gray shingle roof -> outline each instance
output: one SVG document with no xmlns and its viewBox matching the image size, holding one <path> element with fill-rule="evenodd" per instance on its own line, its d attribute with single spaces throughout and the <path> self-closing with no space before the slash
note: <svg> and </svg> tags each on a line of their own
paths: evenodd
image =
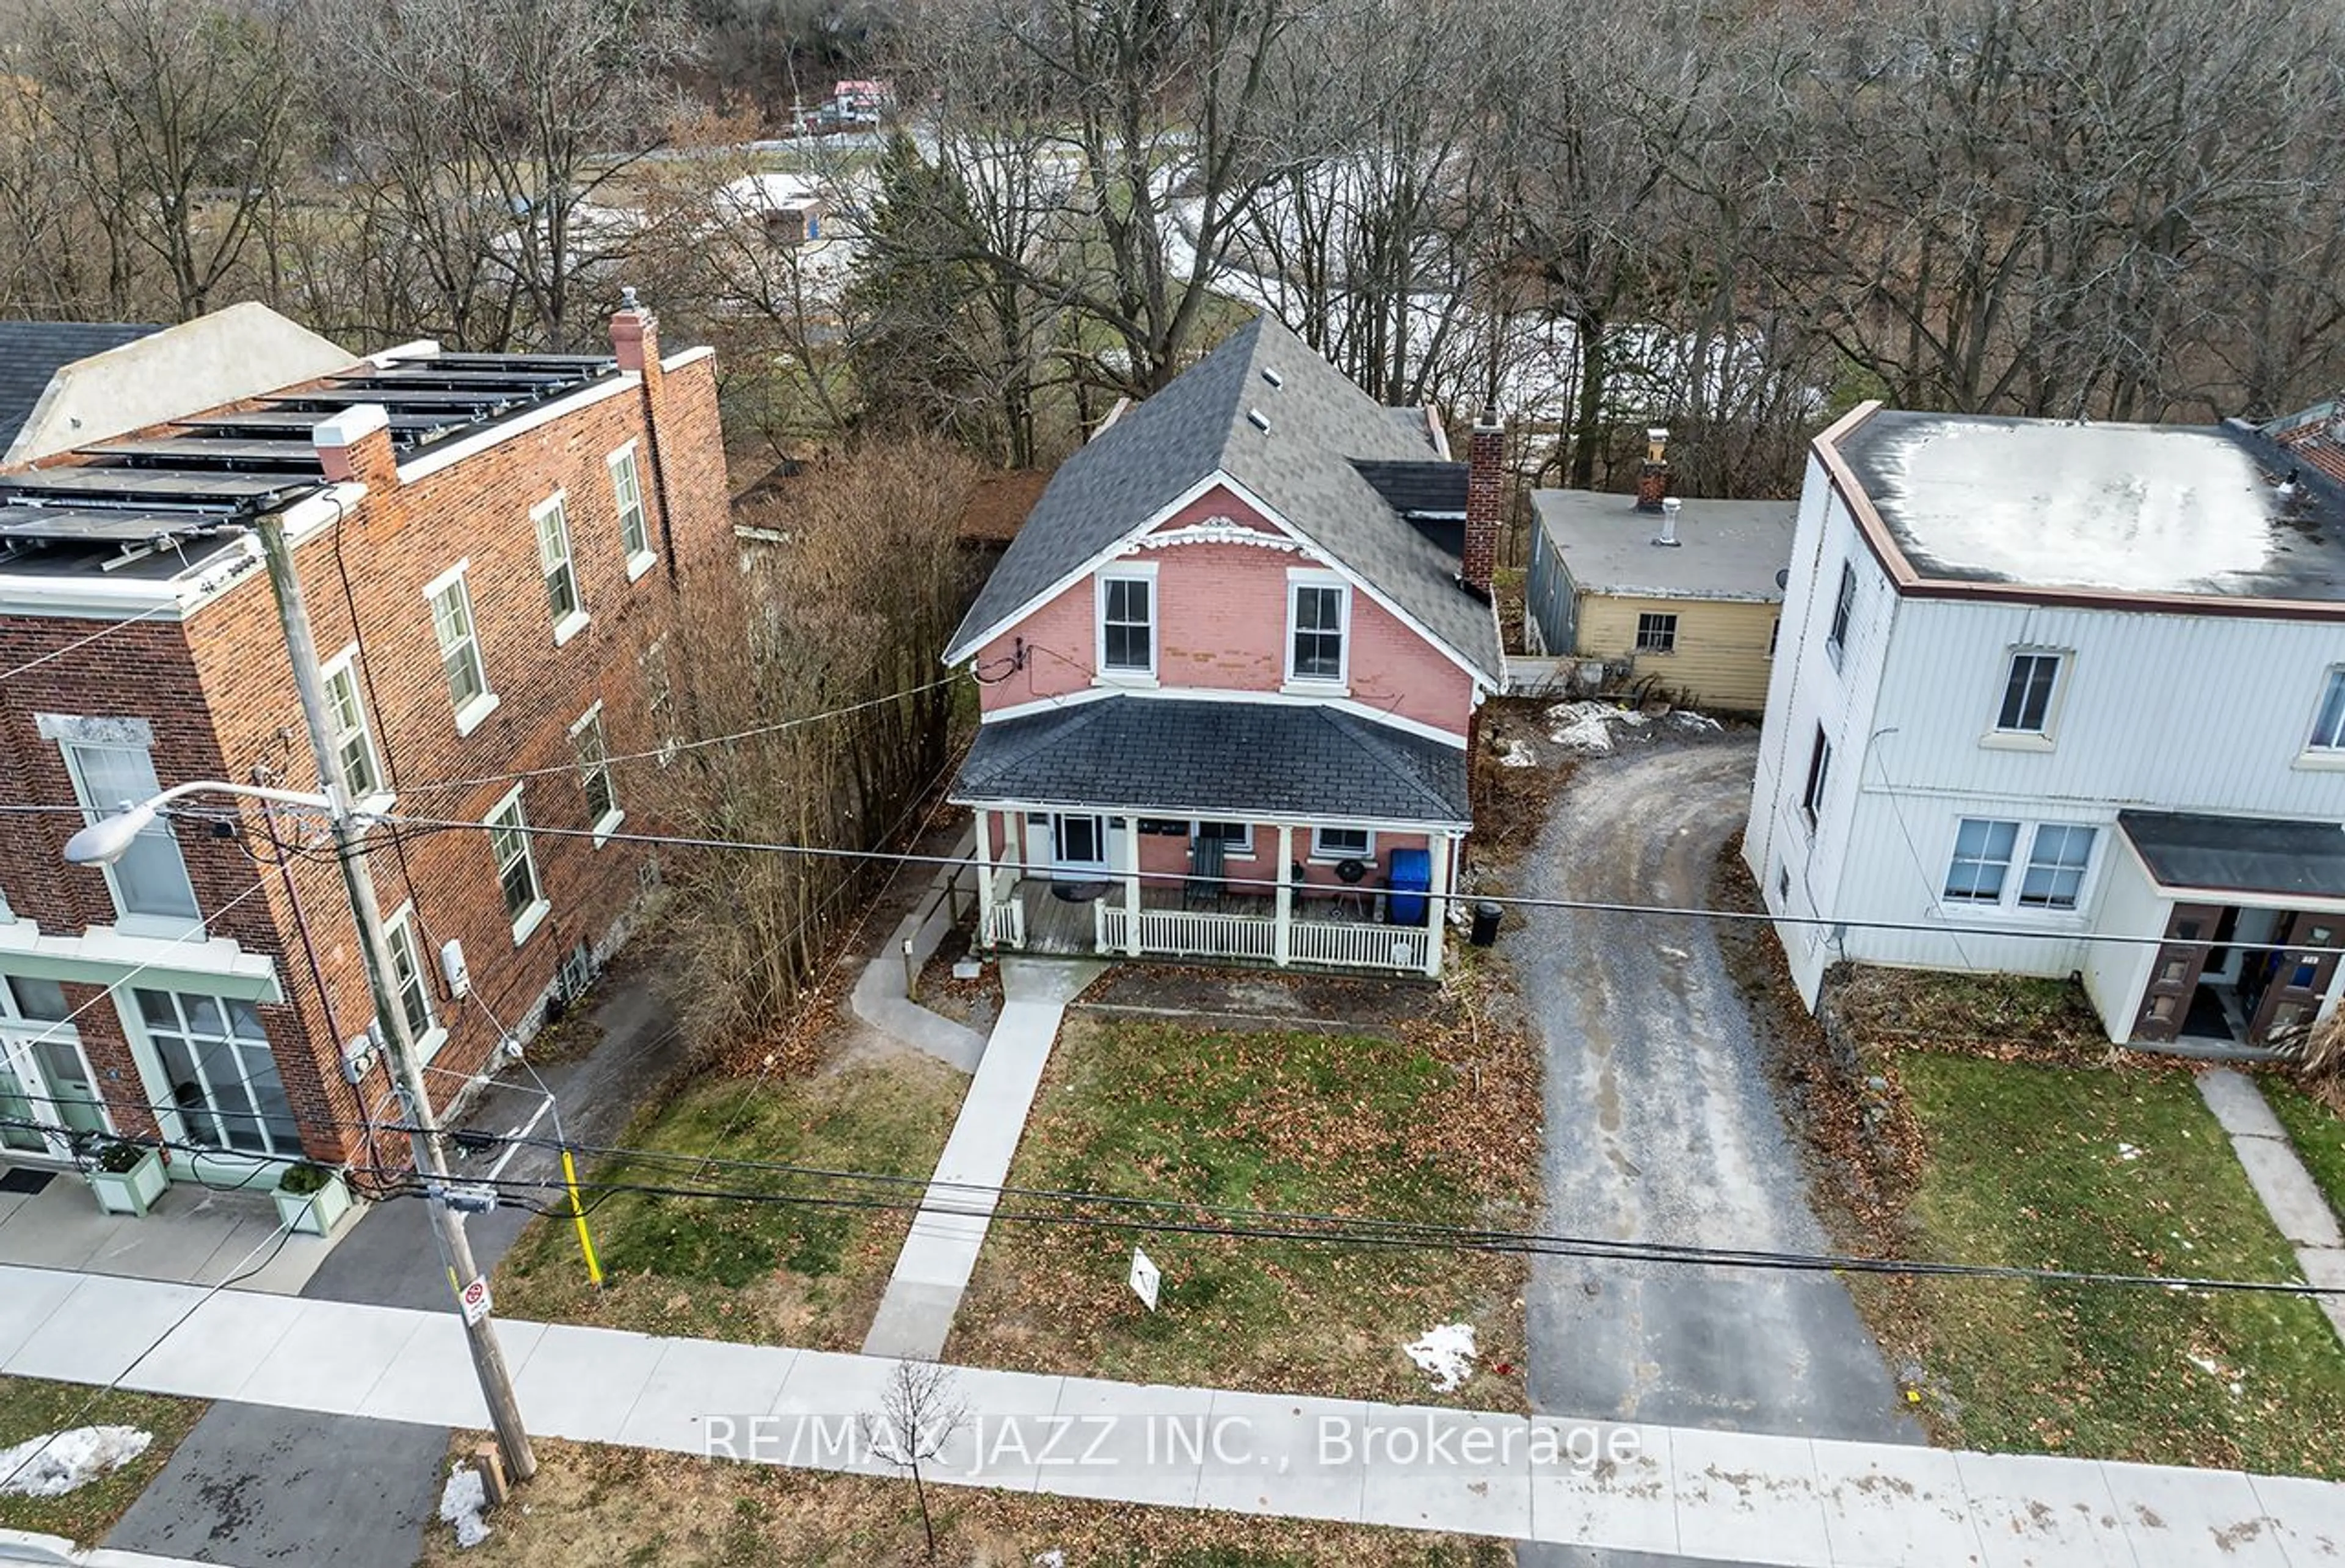
<svg viewBox="0 0 2345 1568">
<path fill-rule="evenodd" d="M 1796 504 L 1790 501 L 1689 498 L 1682 501 L 1678 524 L 1679 548 L 1654 546 L 1663 519 L 1635 510 L 1633 496 L 1577 491 L 1538 490 L 1530 494 L 1538 523 L 1556 547 L 1574 585 L 1581 592 L 1652 597 L 1782 602 L 1784 593 L 1777 580 L 1789 563 L 1796 521 Z"/>
<path fill-rule="evenodd" d="M 2209 814 L 2127 810 L 2117 814 L 2120 829 L 2136 846 L 2154 878 L 2163 886 L 2295 896 L 2345 897 L 2345 832 L 2334 822 L 2228 817 Z"/>
<path fill-rule="evenodd" d="M 13 320 L 0 322 L 0 450 L 5 450 L 34 410 L 56 371 L 63 367 L 144 337 L 160 329 L 150 325 Z"/>
<path fill-rule="evenodd" d="M 1495 684 L 1501 657 L 1492 608 L 1457 584 L 1458 559 L 1403 520 L 1355 466 L 1355 460 L 1425 463 L 1428 445 L 1274 319 L 1264 316 L 1242 329 L 1205 359 L 1124 415 L 1061 466 L 973 604 L 946 658 L 956 664 L 972 654 L 977 639 L 1136 530 L 1179 495 L 1219 471 L 1264 501 L 1280 518 L 1387 599 Z"/>
<path fill-rule="evenodd" d="M 951 795 L 955 802 L 1081 806 L 1141 814 L 1298 816 L 1324 820 L 1466 824 L 1471 819 L 1464 752 L 1324 706 L 1119 696 L 981 725 Z"/>
</svg>

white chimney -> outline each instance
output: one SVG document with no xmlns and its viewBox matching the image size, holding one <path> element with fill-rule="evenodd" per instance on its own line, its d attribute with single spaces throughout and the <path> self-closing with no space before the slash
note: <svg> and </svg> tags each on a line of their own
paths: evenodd
<svg viewBox="0 0 2345 1568">
<path fill-rule="evenodd" d="M 1681 503 L 1679 498 L 1670 497 L 1662 500 L 1660 503 L 1662 521 L 1660 533 L 1651 541 L 1654 545 L 1677 549 L 1682 544 L 1677 534 L 1677 521 Z"/>
</svg>

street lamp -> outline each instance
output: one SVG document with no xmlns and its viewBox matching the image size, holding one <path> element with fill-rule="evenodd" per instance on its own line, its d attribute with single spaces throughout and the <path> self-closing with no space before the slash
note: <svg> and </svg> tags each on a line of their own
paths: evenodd
<svg viewBox="0 0 2345 1568">
<path fill-rule="evenodd" d="M 118 811 L 92 823 L 72 835 L 64 848 L 64 859 L 74 865 L 113 865 L 129 851 L 137 836 L 153 823 L 163 806 L 188 795 L 201 793 L 217 793 L 250 797 L 269 802 L 332 811 L 333 804 L 326 795 L 215 781 L 195 781 L 172 786 L 143 803 L 124 803 Z"/>
</svg>

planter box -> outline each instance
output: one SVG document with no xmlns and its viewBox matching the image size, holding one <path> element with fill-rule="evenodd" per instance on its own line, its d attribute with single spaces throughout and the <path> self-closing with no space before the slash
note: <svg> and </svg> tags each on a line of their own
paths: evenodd
<svg viewBox="0 0 2345 1568">
<path fill-rule="evenodd" d="M 295 1195 L 279 1189 L 271 1191 L 281 1222 L 292 1231 L 320 1236 L 328 1235 L 351 1205 L 351 1199 L 347 1184 L 338 1173 L 313 1193 Z"/>
<path fill-rule="evenodd" d="M 146 1149 L 137 1164 L 127 1172 L 110 1172 L 92 1167 L 86 1175 L 103 1211 L 143 1217 L 168 1186 L 168 1179 L 158 1149 Z"/>
</svg>

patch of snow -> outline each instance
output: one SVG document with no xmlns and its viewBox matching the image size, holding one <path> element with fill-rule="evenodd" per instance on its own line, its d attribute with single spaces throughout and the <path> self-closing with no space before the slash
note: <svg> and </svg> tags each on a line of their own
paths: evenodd
<svg viewBox="0 0 2345 1568">
<path fill-rule="evenodd" d="M 1066 1568 L 1066 1555 L 1062 1549 L 1049 1549 L 1034 1556 L 1031 1561 L 1031 1568 Z"/>
<path fill-rule="evenodd" d="M 1405 1353 L 1427 1375 L 1435 1392 L 1454 1391 L 1471 1372 L 1476 1355 L 1476 1335 L 1471 1324 L 1457 1323 L 1435 1326 L 1419 1340 L 1404 1347 Z"/>
<path fill-rule="evenodd" d="M 1624 710 L 1597 701 L 1557 703 L 1547 709 L 1546 720 L 1560 726 L 1549 734 L 1550 742 L 1568 751 L 1589 754 L 1605 754 L 1612 749 L 1611 723 L 1630 717 Z"/>
<path fill-rule="evenodd" d="M 1519 738 L 1508 738 L 1499 759 L 1500 765 L 1514 768 L 1536 767 L 1538 761 L 1536 752 L 1529 743 Z"/>
<path fill-rule="evenodd" d="M 1671 715 L 1673 721 L 1679 727 L 1698 733 L 1717 732 L 1722 731 L 1722 723 L 1716 719 L 1692 711 L 1680 709 Z"/>
<path fill-rule="evenodd" d="M 439 1519 L 453 1527 L 459 1547 L 466 1550 L 482 1543 L 492 1532 L 482 1517 L 487 1503 L 483 1479 L 472 1466 L 459 1463 L 452 1470 L 440 1502 Z"/>
<path fill-rule="evenodd" d="M 0 1452 L 0 1494 L 53 1498 L 70 1492 L 138 1458 L 153 1442 L 151 1433 L 133 1426 L 109 1425 L 75 1428 L 36 1437 Z"/>
<path fill-rule="evenodd" d="M 2118 1158 L 2122 1160 L 2130 1162 L 2140 1158 L 2142 1150 L 2136 1146 L 2122 1141 L 2117 1144 Z"/>
</svg>

